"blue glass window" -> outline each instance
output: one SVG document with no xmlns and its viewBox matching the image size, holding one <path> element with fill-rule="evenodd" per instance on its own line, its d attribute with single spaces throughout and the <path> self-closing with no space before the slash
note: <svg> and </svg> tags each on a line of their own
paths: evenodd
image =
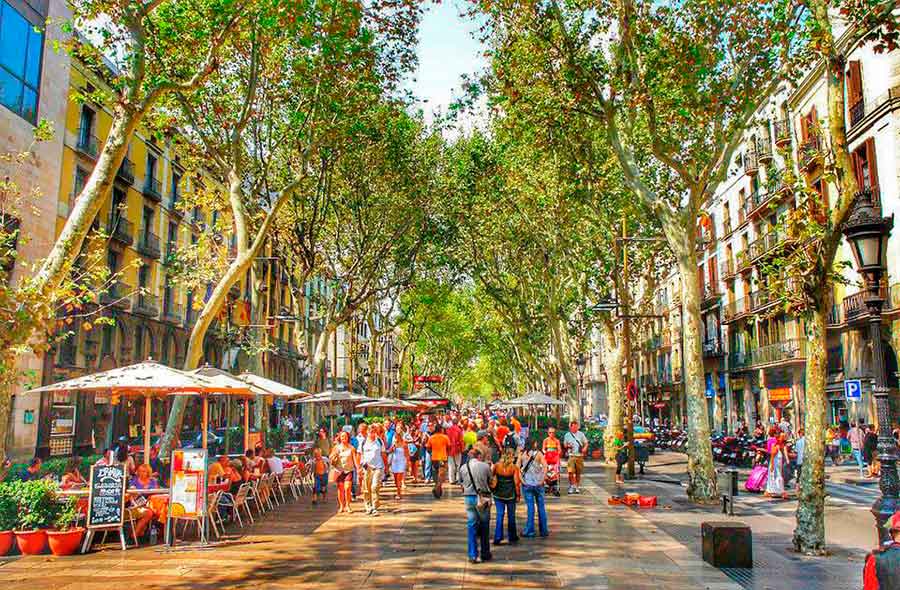
<svg viewBox="0 0 900 590">
<path fill-rule="evenodd" d="M 6 2 L 1 2 L 0 7 L 0 103 L 32 123 L 36 123 L 43 42 L 43 33 L 34 30 L 34 26 Z"/>
</svg>

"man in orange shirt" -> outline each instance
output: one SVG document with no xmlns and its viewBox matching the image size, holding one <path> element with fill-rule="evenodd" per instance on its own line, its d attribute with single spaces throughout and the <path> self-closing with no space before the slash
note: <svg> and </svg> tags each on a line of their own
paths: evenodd
<svg viewBox="0 0 900 590">
<path fill-rule="evenodd" d="M 426 444 L 431 453 L 432 468 L 435 475 L 435 485 L 433 491 L 433 495 L 437 498 L 441 497 L 442 493 L 442 485 L 444 474 L 444 469 L 448 459 L 451 442 L 449 437 L 444 433 L 441 425 L 437 424 L 435 428 L 435 432 L 430 436 Z"/>
</svg>

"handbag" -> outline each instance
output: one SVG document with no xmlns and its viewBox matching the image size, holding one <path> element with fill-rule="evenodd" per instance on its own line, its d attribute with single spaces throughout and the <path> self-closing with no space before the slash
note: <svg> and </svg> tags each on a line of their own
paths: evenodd
<svg viewBox="0 0 900 590">
<path fill-rule="evenodd" d="M 470 464 L 468 461 L 466 465 L 470 479 L 478 497 L 476 508 L 479 512 L 484 512 L 489 511 L 492 501 L 490 493 L 486 493 L 475 486 L 475 481 L 472 474 Z"/>
</svg>

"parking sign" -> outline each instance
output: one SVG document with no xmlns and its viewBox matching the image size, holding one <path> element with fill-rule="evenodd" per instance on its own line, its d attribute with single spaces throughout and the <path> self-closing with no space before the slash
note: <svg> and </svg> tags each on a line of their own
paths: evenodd
<svg viewBox="0 0 900 590">
<path fill-rule="evenodd" d="M 845 390 L 845 396 L 847 401 L 861 401 L 861 381 L 858 379 L 844 380 Z"/>
</svg>

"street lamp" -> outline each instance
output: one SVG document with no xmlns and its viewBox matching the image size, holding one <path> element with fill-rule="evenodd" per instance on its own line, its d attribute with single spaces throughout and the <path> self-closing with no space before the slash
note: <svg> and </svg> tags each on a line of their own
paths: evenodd
<svg viewBox="0 0 900 590">
<path fill-rule="evenodd" d="M 881 205 L 870 188 L 857 193 L 854 208 L 842 230 L 851 246 L 857 267 L 865 282 L 865 303 L 869 316 L 869 330 L 873 356 L 873 396 L 875 400 L 878 423 L 878 451 L 881 468 L 879 484 L 882 496 L 873 503 L 872 512 L 875 517 L 879 543 L 886 542 L 888 534 L 883 527 L 885 523 L 900 506 L 900 483 L 897 470 L 897 446 L 891 434 L 891 417 L 881 334 L 882 330 L 881 314 L 884 298 L 881 288 L 881 280 L 887 269 L 886 256 L 888 241 L 893 224 L 893 216 L 883 218 Z"/>
<path fill-rule="evenodd" d="M 583 420 L 583 408 L 584 406 L 582 396 L 584 385 L 584 375 L 587 363 L 585 355 L 580 352 L 576 359 L 576 365 L 579 377 L 578 390 L 577 396 L 579 405 L 579 413 L 582 414 L 579 418 Z"/>
</svg>

